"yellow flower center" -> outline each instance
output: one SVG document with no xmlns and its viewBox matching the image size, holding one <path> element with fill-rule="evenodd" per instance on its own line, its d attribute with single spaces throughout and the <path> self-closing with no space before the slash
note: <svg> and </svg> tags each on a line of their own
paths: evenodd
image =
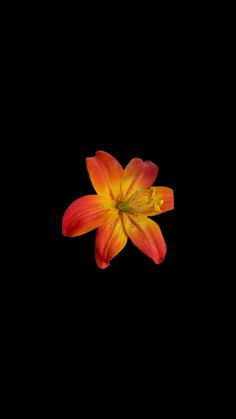
<svg viewBox="0 0 236 419">
<path fill-rule="evenodd" d="M 117 203 L 117 208 L 121 211 L 125 212 L 129 211 L 134 212 L 140 212 L 144 214 L 147 213 L 157 212 L 161 212 L 161 207 L 163 203 L 163 200 L 158 198 L 157 193 L 154 187 L 149 188 L 151 189 L 145 190 L 139 190 L 132 194 L 128 200 L 123 199 Z"/>
<path fill-rule="evenodd" d="M 129 201 L 120 201 L 119 203 L 118 201 L 117 208 L 120 210 L 126 212 L 130 209 L 130 205 Z"/>
</svg>

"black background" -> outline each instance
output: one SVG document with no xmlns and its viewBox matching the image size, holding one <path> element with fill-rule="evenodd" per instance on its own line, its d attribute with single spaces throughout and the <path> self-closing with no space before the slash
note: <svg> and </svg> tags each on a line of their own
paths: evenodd
<svg viewBox="0 0 236 419">
<path fill-rule="evenodd" d="M 24 42 L 20 40 L 12 80 L 16 85 L 13 104 L 19 116 L 12 121 L 17 133 L 15 144 L 9 134 L 17 165 L 12 162 L 8 170 L 20 166 L 10 193 L 14 196 L 12 224 L 17 233 L 10 237 L 10 247 L 16 250 L 17 256 L 11 263 L 16 272 L 8 282 L 11 293 L 6 316 L 12 317 L 17 336 L 13 347 L 19 349 L 21 342 L 25 357 L 43 374 L 43 389 L 56 380 L 62 389 L 76 380 L 85 392 L 93 382 L 97 392 L 104 378 L 113 393 L 112 382 L 117 378 L 130 396 L 133 381 L 141 389 L 151 382 L 151 394 L 157 395 L 156 382 L 169 393 L 169 385 L 185 394 L 179 384 L 182 378 L 188 384 L 195 375 L 190 368 L 201 371 L 201 354 L 205 355 L 205 342 L 211 334 L 214 311 L 207 321 L 203 310 L 214 297 L 215 278 L 209 280 L 201 263 L 205 239 L 200 227 L 199 215 L 205 211 L 204 190 L 208 191 L 210 185 L 199 182 L 209 131 L 205 131 L 204 120 L 208 118 L 208 102 L 204 94 L 205 61 L 198 60 L 198 53 L 203 54 L 197 43 L 199 26 L 190 37 L 191 18 L 185 27 L 174 15 L 171 22 L 169 11 L 164 20 L 161 15 L 150 24 L 136 20 L 136 29 L 127 21 L 126 30 L 118 24 L 112 32 L 113 20 L 109 21 L 109 29 L 104 26 L 92 31 L 92 24 L 83 26 L 76 23 L 65 30 L 58 20 L 59 31 L 49 22 L 44 39 L 42 26 L 34 38 L 27 31 Z M 62 236 L 61 225 L 64 211 L 75 199 L 94 192 L 85 164 L 86 157 L 93 156 L 97 150 L 104 150 L 115 156 L 123 167 L 134 157 L 153 161 L 160 169 L 155 185 L 170 187 L 174 190 L 175 210 L 152 218 L 159 224 L 167 245 L 167 253 L 163 264 L 156 265 L 130 242 L 105 270 L 97 268 L 94 255 L 95 231 L 73 239 Z M 22 231 L 18 231 L 18 222 L 21 211 Z M 74 379 L 61 379 L 72 374 Z M 24 274 L 17 274 L 22 265 Z M 211 46 L 206 46 L 206 56 Z M 183 367 L 188 373 L 183 377 Z M 197 177 L 197 188 L 193 180 Z"/>
<path fill-rule="evenodd" d="M 192 161 L 196 147 L 197 132 L 193 116 L 191 97 L 196 82 L 192 73 L 191 44 L 183 43 L 184 35 L 180 30 L 177 38 L 173 32 L 161 32 L 157 42 L 157 34 L 146 33 L 145 39 L 140 32 L 121 39 L 118 32 L 111 38 L 105 33 L 97 37 L 86 33 L 86 43 L 80 36 L 75 38 L 78 42 L 67 42 L 74 38 L 70 32 L 66 38 L 49 36 L 44 49 L 40 40 L 34 39 L 26 74 L 28 88 L 27 97 L 27 111 L 21 119 L 27 139 L 25 180 L 28 185 L 26 221 L 24 228 L 24 240 L 28 246 L 23 259 L 30 271 L 30 278 L 21 284 L 32 305 L 43 304 L 39 314 L 53 320 L 54 314 L 61 319 L 67 318 L 73 325 L 80 315 L 87 316 L 96 310 L 100 315 L 103 308 L 118 315 L 122 314 L 119 304 L 126 310 L 135 310 L 137 317 L 141 316 L 144 310 L 167 317 L 181 311 L 181 306 L 191 282 L 183 277 L 182 251 L 183 233 L 190 226 L 183 222 L 188 217 L 189 209 L 182 196 L 186 174 L 185 162 Z M 94 192 L 86 169 L 85 158 L 94 155 L 98 149 L 112 153 L 124 167 L 134 157 L 150 160 L 159 166 L 159 174 L 155 184 L 173 188 L 175 195 L 175 210 L 153 218 L 159 224 L 167 244 L 166 260 L 161 265 L 156 265 L 130 242 L 104 271 L 96 266 L 94 254 L 95 231 L 74 239 L 62 237 L 61 224 L 64 211 L 77 198 Z M 136 311 L 133 306 L 139 307 L 141 311 Z"/>
<path fill-rule="evenodd" d="M 100 389 L 105 365 L 109 371 L 105 379 L 108 385 L 118 376 L 130 396 L 131 379 L 141 388 L 157 380 L 168 396 L 170 381 L 176 391 L 182 377 L 187 384 L 196 375 L 191 373 L 192 366 L 201 371 L 201 353 L 205 355 L 205 342 L 199 344 L 198 336 L 204 332 L 199 321 L 208 298 L 206 290 L 213 287 L 206 278 L 204 269 L 198 267 L 205 238 L 198 227 L 198 213 L 205 211 L 205 202 L 194 188 L 190 177 L 191 169 L 196 177 L 200 170 L 205 150 L 204 143 L 209 134 L 203 127 L 204 120 L 208 118 L 208 99 L 203 90 L 207 63 L 199 58 L 204 52 L 199 40 L 202 29 L 198 22 L 191 32 L 195 12 L 187 16 L 184 8 L 181 21 L 173 9 L 165 14 L 149 12 L 146 17 L 135 17 L 133 10 L 127 19 L 119 19 L 115 27 L 116 12 L 107 18 L 104 10 L 106 25 L 91 10 L 84 19 L 83 14 L 75 15 L 75 22 L 71 24 L 72 17 L 58 19 L 54 12 L 41 20 L 33 35 L 35 20 L 30 18 L 31 29 L 25 24 L 14 38 L 13 47 L 8 49 L 14 61 L 9 67 L 10 83 L 8 99 L 17 112 L 10 125 L 17 132 L 8 136 L 12 153 L 7 175 L 14 169 L 12 217 L 14 233 L 10 237 L 9 249 L 16 251 L 16 257 L 10 263 L 16 272 L 8 282 L 10 293 L 8 308 L 4 314 L 14 319 L 8 333 L 16 337 L 12 347 L 19 352 L 19 364 L 25 366 L 20 354 L 21 344 L 27 362 L 32 359 L 32 377 L 39 377 L 33 370 L 37 367 L 43 376 L 43 389 L 48 384 L 51 392 L 53 379 L 61 385 L 63 373 L 71 372 L 85 390 L 93 383 Z M 129 242 L 106 270 L 100 270 L 96 265 L 94 255 L 95 231 L 74 239 L 63 237 L 61 231 L 63 213 L 70 203 L 79 197 L 93 192 L 84 160 L 100 149 L 113 154 L 124 167 L 134 156 L 153 161 L 160 167 L 156 185 L 173 187 L 175 195 L 175 210 L 153 218 L 160 226 L 167 244 L 166 260 L 160 265 L 156 265 Z M 206 337 L 212 328 L 211 317 L 206 326 Z M 212 49 L 211 41 L 205 47 L 206 58 Z M 62 382 L 62 388 L 72 382 L 69 378 Z M 190 375 L 183 377 L 183 364 Z M 156 386 L 152 386 L 153 398 L 157 396 Z M 20 217 L 22 231 L 17 230 Z M 23 264 L 23 272 L 18 273 Z M 202 156 L 197 162 L 198 153 Z M 16 358 L 15 350 L 12 359 Z"/>
<path fill-rule="evenodd" d="M 45 395 L 51 402 L 53 391 L 57 394 L 53 408 L 58 405 L 58 394 L 62 394 L 60 401 L 65 400 L 66 389 L 76 401 L 76 409 L 81 409 L 82 401 L 87 400 L 86 407 L 113 404 L 116 410 L 124 399 L 131 400 L 132 410 L 144 400 L 145 414 L 150 401 L 161 401 L 162 393 L 167 400 L 165 409 L 171 406 L 185 408 L 193 396 L 199 398 L 190 406 L 195 408 L 204 397 L 204 388 L 220 370 L 215 368 L 220 327 L 225 328 L 222 283 L 224 276 L 214 275 L 214 269 L 222 259 L 223 246 L 217 239 L 218 248 L 210 260 L 211 246 L 207 241 L 210 222 L 218 212 L 215 207 L 218 195 L 209 196 L 214 184 L 218 187 L 221 159 L 216 159 L 215 150 L 217 141 L 223 151 L 225 135 L 211 134 L 214 126 L 218 132 L 217 115 L 211 121 L 212 97 L 218 107 L 219 83 L 219 46 L 223 46 L 221 21 L 201 8 L 191 11 L 178 5 L 176 10 L 168 4 L 165 12 L 135 7 L 130 13 L 122 9 L 110 11 L 98 4 L 96 11 L 90 4 L 88 13 L 59 10 L 44 10 L 37 26 L 38 9 L 34 15 L 25 11 L 26 23 L 17 16 L 18 28 L 14 31 L 9 27 L 4 33 L 4 41 L 12 36 L 12 46 L 5 46 L 9 59 L 4 60 L 8 78 L 2 80 L 8 92 L 4 108 L 8 111 L 7 144 L 10 148 L 10 164 L 6 167 L 3 178 L 13 202 L 3 200 L 2 205 L 10 214 L 10 223 L 3 218 L 2 226 L 8 228 L 8 247 L 11 255 L 2 282 L 11 292 L 2 294 L 4 305 L 3 320 L 9 336 L 5 340 L 10 357 L 8 377 L 21 390 L 24 378 L 41 400 L 34 405 L 41 406 Z M 167 245 L 167 254 L 163 264 L 156 265 L 130 242 L 105 270 L 97 268 L 94 257 L 95 231 L 74 239 L 63 237 L 61 230 L 63 212 L 75 199 L 94 192 L 86 169 L 85 158 L 94 155 L 97 150 L 104 150 L 114 155 L 124 167 L 134 157 L 150 160 L 160 167 L 156 185 L 174 188 L 175 210 L 152 218 L 159 224 Z M 203 171 L 205 163 L 211 176 L 210 181 Z M 216 52 L 216 59 L 211 67 L 212 51 Z M 217 26 L 213 31 L 209 23 L 215 20 Z M 14 179 L 10 188 L 5 180 L 9 178 Z M 203 392 L 194 389 L 200 382 Z M 34 387 L 35 380 L 40 386 L 40 392 Z M 146 404 L 145 389 L 149 398 Z"/>
<path fill-rule="evenodd" d="M 180 293 L 184 284 L 177 285 L 180 238 L 179 229 L 179 219 L 184 213 L 179 207 L 183 202 L 179 197 L 179 174 L 183 169 L 182 164 L 194 150 L 194 141 L 189 142 L 189 133 L 192 115 L 189 99 L 190 91 L 189 86 L 191 74 L 187 74 L 183 52 L 179 47 L 179 40 L 167 36 L 164 42 L 157 47 L 152 43 L 137 42 L 133 45 L 124 43 L 124 49 L 119 49 L 120 39 L 113 38 L 112 42 L 100 43 L 94 37 L 90 43 L 90 48 L 83 48 L 83 42 L 75 57 L 72 46 L 63 42 L 55 44 L 52 49 L 50 42 L 43 53 L 45 59 L 40 61 L 37 56 L 31 67 L 38 72 L 28 72 L 32 78 L 32 95 L 37 104 L 27 115 L 29 133 L 34 140 L 28 148 L 30 169 L 34 183 L 31 193 L 35 200 L 34 209 L 29 215 L 32 219 L 32 230 L 36 220 L 37 232 L 29 241 L 31 258 L 35 261 L 33 271 L 42 273 L 35 289 L 36 294 L 43 295 L 52 306 L 66 297 L 71 302 L 79 296 L 88 296 L 91 291 L 105 297 L 129 294 L 136 290 L 139 295 L 147 293 L 150 299 L 161 293 L 162 286 L 165 298 L 175 298 L 176 292 Z M 74 239 L 62 237 L 61 224 L 64 211 L 75 199 L 94 192 L 85 165 L 85 158 L 94 155 L 98 149 L 112 153 L 124 167 L 134 157 L 150 160 L 159 166 L 159 174 L 155 184 L 173 188 L 175 195 L 175 210 L 153 218 L 160 226 L 167 244 L 166 260 L 161 265 L 156 265 L 130 242 L 105 270 L 100 270 L 96 265 L 94 255 L 95 231 Z"/>
</svg>

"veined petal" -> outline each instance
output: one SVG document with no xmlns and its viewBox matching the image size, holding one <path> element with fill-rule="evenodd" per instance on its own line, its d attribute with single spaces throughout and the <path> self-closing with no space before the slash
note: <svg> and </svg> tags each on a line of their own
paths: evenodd
<svg viewBox="0 0 236 419">
<path fill-rule="evenodd" d="M 164 259 L 166 254 L 166 245 L 163 236 L 159 227 L 156 223 L 145 216 L 146 215 L 138 214 L 123 213 L 124 226 L 127 234 L 135 246 L 137 246 L 142 252 L 153 260 L 157 264 L 161 263 Z"/>
<path fill-rule="evenodd" d="M 103 151 L 97 151 L 95 157 L 90 157 L 86 158 L 87 167 L 91 181 L 95 190 L 98 194 L 103 195 L 109 196 L 112 198 L 117 198 L 120 193 L 120 186 L 124 171 L 122 167 L 118 161 L 114 157 L 108 153 Z"/>
<path fill-rule="evenodd" d="M 144 162 L 141 158 L 133 158 L 126 167 L 124 171 L 124 176 L 121 184 L 121 188 L 123 196 L 127 198 L 134 192 L 138 190 L 143 189 L 150 188 L 156 179 L 158 172 L 158 167 L 153 163 L 149 161 Z"/>
<path fill-rule="evenodd" d="M 67 208 L 63 216 L 62 225 L 62 231 L 63 235 L 70 237 L 79 236 L 88 232 L 98 227 L 104 223 L 108 218 L 111 212 L 114 211 L 115 204 L 109 197 L 105 197 L 96 195 L 87 195 L 76 200 Z"/>
<path fill-rule="evenodd" d="M 95 255 L 97 266 L 103 269 L 109 266 L 111 261 L 125 246 L 127 242 L 127 233 L 126 235 L 118 210 L 115 215 L 114 213 L 105 224 L 98 228 L 96 235 Z"/>
</svg>

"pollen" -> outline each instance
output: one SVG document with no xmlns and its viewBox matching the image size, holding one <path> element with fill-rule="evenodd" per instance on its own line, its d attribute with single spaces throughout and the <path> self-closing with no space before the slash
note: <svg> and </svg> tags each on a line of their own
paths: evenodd
<svg viewBox="0 0 236 419">
<path fill-rule="evenodd" d="M 116 207 L 119 211 L 126 212 L 136 213 L 149 214 L 154 212 L 157 213 L 161 213 L 161 206 L 163 205 L 164 201 L 158 198 L 155 188 L 151 187 L 150 189 L 146 190 L 138 190 L 132 194 L 128 200 L 122 199 L 117 202 Z"/>
<path fill-rule="evenodd" d="M 158 198 L 156 190 L 154 187 L 149 188 L 151 189 L 145 190 L 139 190 L 137 191 L 131 196 L 129 205 L 131 210 L 145 214 L 148 214 L 153 212 L 158 213 L 162 212 L 161 211 L 161 205 L 163 204 L 163 200 L 159 199 Z"/>
</svg>

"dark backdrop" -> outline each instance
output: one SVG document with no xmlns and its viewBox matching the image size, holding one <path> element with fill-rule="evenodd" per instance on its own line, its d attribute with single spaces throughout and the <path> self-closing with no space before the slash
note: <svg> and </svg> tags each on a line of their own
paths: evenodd
<svg viewBox="0 0 236 419">
<path fill-rule="evenodd" d="M 97 45 L 96 38 L 92 40 L 90 49 L 78 49 L 76 56 L 70 44 L 57 43 L 54 49 L 48 46 L 44 53 L 44 60 L 36 60 L 37 74 L 33 74 L 32 95 L 37 106 L 32 106 L 27 116 L 29 135 L 32 140 L 27 146 L 28 164 L 27 177 L 32 173 L 33 183 L 30 187 L 31 211 L 26 214 L 30 227 L 29 240 L 31 271 L 35 279 L 29 284 L 37 295 L 42 296 L 48 307 L 53 309 L 62 304 L 68 308 L 78 309 L 77 299 L 96 299 L 96 295 L 114 303 L 114 299 L 127 295 L 146 296 L 152 309 L 156 308 L 155 298 L 176 303 L 186 285 L 178 271 L 181 239 L 179 220 L 184 218 L 185 205 L 179 195 L 183 184 L 179 179 L 180 172 L 184 173 L 183 164 L 193 154 L 196 141 L 195 125 L 191 126 L 192 112 L 189 98 L 191 94 L 191 75 L 186 64 L 186 51 L 181 51 L 177 39 L 167 37 L 163 43 L 138 43 L 120 50 L 106 40 L 106 44 Z M 166 260 L 160 265 L 156 265 L 129 242 L 125 248 L 111 263 L 109 268 L 101 270 L 96 266 L 94 254 L 95 231 L 74 239 L 62 237 L 61 224 L 63 213 L 70 203 L 79 197 L 94 192 L 85 165 L 85 158 L 94 155 L 99 148 L 112 154 L 125 166 L 134 157 L 150 160 L 159 166 L 159 174 L 155 185 L 173 187 L 175 195 L 175 210 L 153 218 L 160 226 L 167 244 Z"/>
<path fill-rule="evenodd" d="M 129 396 L 131 387 L 128 375 L 132 375 L 140 387 L 157 380 L 166 391 L 171 383 L 175 389 L 181 388 L 183 358 L 191 357 L 191 347 L 198 347 L 193 318 L 198 319 L 203 307 L 198 295 L 205 295 L 205 274 L 195 275 L 196 265 L 200 259 L 204 236 L 199 231 L 189 203 L 189 191 L 195 194 L 185 162 L 199 173 L 201 161 L 196 164 L 194 160 L 202 133 L 197 132 L 202 110 L 201 81 L 199 74 L 204 73 L 206 67 L 199 65 L 193 38 L 177 17 L 173 15 L 173 25 L 168 11 L 164 20 L 162 15 L 150 12 L 145 26 L 141 18 L 129 17 L 138 27 L 128 24 L 127 34 L 119 21 L 112 35 L 113 20 L 108 18 L 110 25 L 109 29 L 98 20 L 99 28 L 94 31 L 88 14 L 89 24 L 82 27 L 83 14 L 79 23 L 71 24 L 71 12 L 68 21 L 70 29 L 64 28 L 64 20 L 49 16 L 48 35 L 41 23 L 34 38 L 28 30 L 23 42 L 16 37 L 19 46 L 13 67 L 12 83 L 16 80 L 13 103 L 19 116 L 10 123 L 16 128 L 16 133 L 9 141 L 21 170 L 14 171 L 15 180 L 21 172 L 19 187 L 16 181 L 10 192 L 14 197 L 12 223 L 15 232 L 10 238 L 10 247 L 16 250 L 17 258 L 10 261 L 16 272 L 10 280 L 11 304 L 15 293 L 14 304 L 9 305 L 6 316 L 14 305 L 14 325 L 18 322 L 20 339 L 15 341 L 13 347 L 19 349 L 23 340 L 30 344 L 22 347 L 27 358 L 34 357 L 32 367 L 37 364 L 40 372 L 44 371 L 43 389 L 47 384 L 52 388 L 49 371 L 63 389 L 72 382 L 70 378 L 62 380 L 63 372 L 71 372 L 85 390 L 88 381 L 100 389 L 106 364 L 111 375 L 104 378 L 111 388 L 114 377 L 121 375 L 122 390 L 127 381 Z M 129 242 L 106 270 L 100 270 L 96 265 L 94 255 L 95 231 L 74 239 L 62 237 L 61 224 L 63 213 L 70 203 L 79 197 L 93 192 L 85 164 L 85 157 L 94 155 L 99 149 L 110 152 L 125 166 L 133 156 L 152 161 L 159 166 L 159 174 L 156 184 L 173 188 L 175 195 L 175 210 L 153 218 L 159 223 L 167 244 L 166 260 L 160 265 L 156 265 Z M 191 238 L 199 237 L 200 245 L 195 253 L 184 236 L 187 229 Z M 203 212 L 204 202 L 197 191 L 193 201 L 197 212 Z M 21 210 L 24 216 L 21 220 L 22 232 L 17 231 Z M 187 366 L 197 365 L 198 353 Z M 191 25 L 191 17 L 183 11 L 184 19 Z M 197 256 L 193 265 L 188 257 L 191 253 Z M 198 25 L 194 32 L 197 39 L 201 30 Z M 146 372 L 151 373 L 151 379 L 141 377 Z M 164 369 L 164 379 L 160 378 L 159 369 Z M 58 29 L 54 29 L 52 22 L 58 23 Z M 17 274 L 22 263 L 23 273 Z M 199 90 L 200 102 L 195 101 Z M 204 353 L 205 344 L 198 352 Z M 151 13 L 154 21 L 150 24 Z M 200 148 L 202 156 L 205 148 Z M 85 375 L 80 374 L 84 367 Z"/>
</svg>

